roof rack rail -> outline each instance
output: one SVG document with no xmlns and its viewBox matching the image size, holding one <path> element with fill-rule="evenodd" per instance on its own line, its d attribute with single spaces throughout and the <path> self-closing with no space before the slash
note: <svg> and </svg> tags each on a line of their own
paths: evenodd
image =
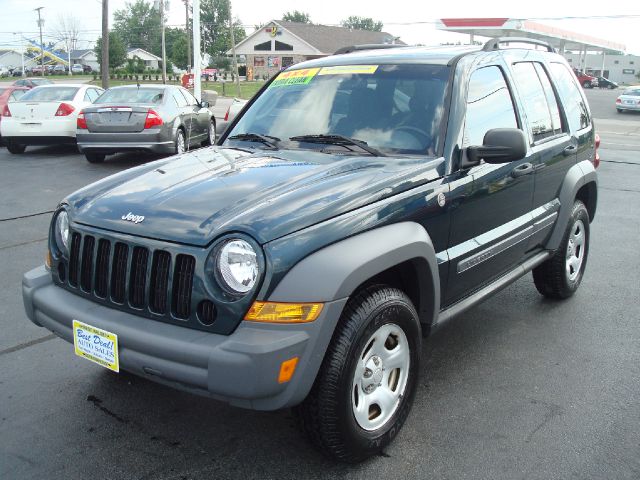
<svg viewBox="0 0 640 480">
<path fill-rule="evenodd" d="M 491 39 L 485 43 L 482 49 L 484 51 L 491 51 L 500 49 L 500 44 L 509 43 L 526 43 L 545 47 L 549 52 L 555 53 L 556 51 L 554 47 L 547 42 L 541 40 L 533 39 L 525 37 L 500 37 Z"/>
<path fill-rule="evenodd" d="M 405 47 L 408 45 L 394 44 L 363 44 L 361 45 L 356 45 L 343 47 L 335 51 L 333 55 L 337 55 L 349 53 L 357 51 L 361 51 L 377 49 L 385 49 L 392 48 Z"/>
</svg>

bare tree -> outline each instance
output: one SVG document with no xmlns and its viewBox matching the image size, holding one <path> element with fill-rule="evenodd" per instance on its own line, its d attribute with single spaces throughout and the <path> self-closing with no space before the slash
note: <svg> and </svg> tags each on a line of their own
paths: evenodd
<svg viewBox="0 0 640 480">
<path fill-rule="evenodd" d="M 68 13 L 64 14 L 59 14 L 56 21 L 51 30 L 52 36 L 59 42 L 63 42 L 66 48 L 70 50 L 76 50 L 77 46 L 80 28 L 80 21 L 73 14 Z"/>
</svg>

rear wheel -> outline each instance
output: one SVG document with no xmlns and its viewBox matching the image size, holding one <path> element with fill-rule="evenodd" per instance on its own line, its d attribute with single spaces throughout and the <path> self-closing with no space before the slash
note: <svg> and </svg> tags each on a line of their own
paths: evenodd
<svg viewBox="0 0 640 480">
<path fill-rule="evenodd" d="M 26 149 L 26 145 L 19 144 L 11 142 L 8 142 L 6 146 L 8 151 L 13 154 L 20 154 L 24 153 Z"/>
<path fill-rule="evenodd" d="M 186 147 L 185 136 L 183 130 L 179 129 L 178 129 L 176 134 L 175 145 L 175 153 L 177 154 L 181 154 L 185 152 L 186 151 Z"/>
<path fill-rule="evenodd" d="M 397 434 L 408 416 L 417 386 L 421 343 L 421 329 L 417 313 L 409 298 L 401 290 L 383 286 L 372 286 L 355 295 L 346 306 L 332 339 L 311 392 L 301 405 L 294 410 L 305 433 L 325 454 L 342 461 L 357 462 L 376 454 L 389 444 Z"/>
<path fill-rule="evenodd" d="M 545 297 L 557 299 L 565 299 L 573 295 L 580 285 L 586 267 L 589 248 L 590 233 L 589 214 L 584 204 L 580 201 L 576 200 L 564 234 L 561 246 L 552 257 L 537 267 L 533 271 L 534 282 L 537 289 Z"/>
<path fill-rule="evenodd" d="M 216 140 L 216 125 L 214 120 L 213 119 L 210 121 L 207 138 L 203 143 L 204 146 L 214 145 Z"/>
<path fill-rule="evenodd" d="M 86 160 L 90 163 L 100 163 L 104 162 L 106 156 L 105 154 L 97 153 L 88 153 L 88 151 L 85 155 Z"/>
</svg>

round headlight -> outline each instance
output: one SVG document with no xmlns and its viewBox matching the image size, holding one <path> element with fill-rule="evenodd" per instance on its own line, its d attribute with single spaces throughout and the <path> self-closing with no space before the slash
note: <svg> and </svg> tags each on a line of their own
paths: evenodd
<svg viewBox="0 0 640 480">
<path fill-rule="evenodd" d="M 249 292 L 254 286 L 259 276 L 259 268 L 257 255 L 250 243 L 240 239 L 234 239 L 225 243 L 219 251 L 217 262 L 218 270 L 223 283 L 223 287 L 231 293 L 237 294 Z"/>
<path fill-rule="evenodd" d="M 68 254 L 69 250 L 69 222 L 67 213 L 63 210 L 57 215 L 55 225 L 55 237 L 56 245 L 61 252 Z"/>
</svg>

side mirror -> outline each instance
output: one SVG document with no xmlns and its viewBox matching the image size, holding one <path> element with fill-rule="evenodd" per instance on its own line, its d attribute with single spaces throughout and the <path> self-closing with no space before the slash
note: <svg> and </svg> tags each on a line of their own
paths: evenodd
<svg viewBox="0 0 640 480">
<path fill-rule="evenodd" d="M 498 128 L 487 131 L 484 137 L 482 146 L 471 146 L 467 148 L 467 157 L 470 164 L 474 165 L 479 163 L 481 159 L 488 163 L 495 164 L 506 163 L 524 158 L 527 152 L 527 145 L 525 135 L 521 130 L 513 128 Z"/>
<path fill-rule="evenodd" d="M 201 102 L 200 103 L 200 107 L 203 108 L 209 108 L 210 105 L 208 101 L 203 101 Z"/>
</svg>

